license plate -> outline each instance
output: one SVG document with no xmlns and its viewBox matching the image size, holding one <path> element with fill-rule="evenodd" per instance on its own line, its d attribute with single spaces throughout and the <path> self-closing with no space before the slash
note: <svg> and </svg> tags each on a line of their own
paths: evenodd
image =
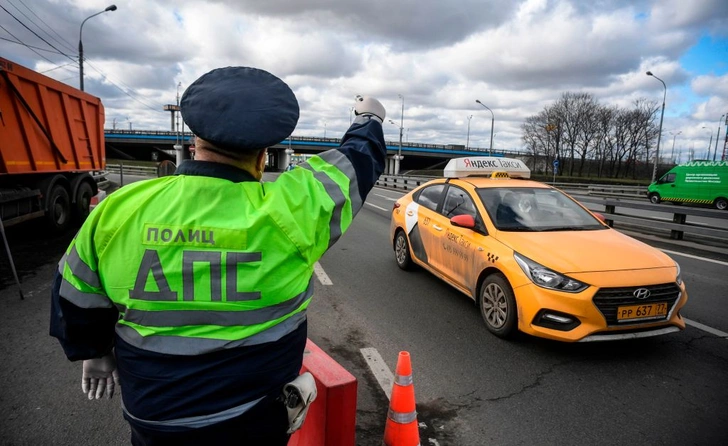
<svg viewBox="0 0 728 446">
<path fill-rule="evenodd" d="M 668 307 L 666 303 L 653 303 L 649 304 L 624 306 L 618 307 L 617 312 L 617 321 L 652 318 L 657 318 L 666 316 L 667 314 Z"/>
</svg>

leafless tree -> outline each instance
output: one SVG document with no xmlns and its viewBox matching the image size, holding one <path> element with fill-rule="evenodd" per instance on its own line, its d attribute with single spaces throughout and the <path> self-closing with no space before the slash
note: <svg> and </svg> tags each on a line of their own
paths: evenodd
<svg viewBox="0 0 728 446">
<path fill-rule="evenodd" d="M 628 177 L 636 178 L 646 173 L 649 160 L 650 149 L 653 145 L 657 135 L 655 119 L 658 108 L 656 102 L 645 99 L 636 99 L 631 107 L 603 106 L 589 93 L 566 92 L 555 102 L 533 116 L 529 117 L 522 126 L 522 139 L 535 160 L 541 160 L 537 170 L 543 167 L 546 174 L 550 170 L 554 159 L 560 159 L 562 168 L 561 172 L 574 176 L 574 171 L 579 176 L 588 175 L 594 170 L 599 176 Z"/>
</svg>

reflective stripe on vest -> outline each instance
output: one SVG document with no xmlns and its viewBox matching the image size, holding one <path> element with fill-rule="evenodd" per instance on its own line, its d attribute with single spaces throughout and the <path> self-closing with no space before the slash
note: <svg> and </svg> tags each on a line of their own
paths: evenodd
<svg viewBox="0 0 728 446">
<path fill-rule="evenodd" d="M 312 297 L 314 286 L 313 278 L 310 279 L 308 288 L 302 293 L 289 300 L 274 305 L 253 310 L 241 311 L 186 310 L 154 310 L 150 311 L 137 309 L 128 309 L 120 304 L 116 306 L 124 315 L 123 321 L 148 327 L 180 327 L 198 325 L 237 326 L 244 326 L 260 324 L 283 317 L 299 308 L 304 302 Z"/>
<path fill-rule="evenodd" d="M 101 282 L 97 273 L 90 268 L 81 258 L 75 246 L 73 246 L 66 259 L 66 263 L 69 267 L 74 276 L 82 280 L 91 287 L 97 288 L 101 288 Z"/>
<path fill-rule="evenodd" d="M 86 309 L 97 308 L 111 308 L 113 305 L 112 301 L 105 295 L 98 293 L 91 293 L 80 291 L 64 278 L 61 282 L 60 293 L 61 297 L 74 304 L 75 306 Z"/>
<path fill-rule="evenodd" d="M 306 312 L 299 312 L 280 323 L 266 330 L 239 340 L 232 340 L 216 339 L 182 336 L 159 335 L 143 337 L 137 330 L 121 323 L 116 324 L 116 333 L 126 342 L 133 346 L 149 351 L 174 355 L 199 355 L 226 349 L 255 345 L 276 341 L 297 329 L 301 323 L 306 320 Z"/>
<path fill-rule="evenodd" d="M 169 427 L 192 428 L 199 428 L 215 424 L 241 415 L 249 410 L 264 398 L 265 396 L 253 401 L 214 414 L 159 421 L 145 420 L 134 416 L 127 410 L 122 400 L 121 404 L 123 412 L 138 424 L 147 427 Z"/>
</svg>

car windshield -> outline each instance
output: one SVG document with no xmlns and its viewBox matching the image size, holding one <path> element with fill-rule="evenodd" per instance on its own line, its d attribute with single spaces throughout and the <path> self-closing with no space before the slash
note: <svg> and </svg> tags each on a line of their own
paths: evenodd
<svg viewBox="0 0 728 446">
<path fill-rule="evenodd" d="M 529 232 L 593 230 L 607 229 L 602 223 L 567 196 L 558 190 L 550 188 L 478 188 L 477 192 L 489 215 L 491 220 L 498 230 L 507 231 L 525 231 Z"/>
</svg>

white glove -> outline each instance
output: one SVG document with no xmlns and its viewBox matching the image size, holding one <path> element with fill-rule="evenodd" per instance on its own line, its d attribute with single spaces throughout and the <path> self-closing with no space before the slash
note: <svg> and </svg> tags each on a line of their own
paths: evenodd
<svg viewBox="0 0 728 446">
<path fill-rule="evenodd" d="M 386 114 L 385 108 L 377 99 L 370 97 L 363 97 L 357 94 L 356 98 L 355 113 L 357 116 L 362 115 L 374 116 L 378 119 L 380 123 L 384 121 Z"/>
<path fill-rule="evenodd" d="M 89 400 L 102 398 L 105 392 L 109 400 L 113 397 L 115 386 L 119 385 L 119 380 L 115 359 L 113 355 L 107 355 L 101 358 L 92 359 L 83 361 L 82 384 L 82 391 L 87 394 Z"/>
</svg>

